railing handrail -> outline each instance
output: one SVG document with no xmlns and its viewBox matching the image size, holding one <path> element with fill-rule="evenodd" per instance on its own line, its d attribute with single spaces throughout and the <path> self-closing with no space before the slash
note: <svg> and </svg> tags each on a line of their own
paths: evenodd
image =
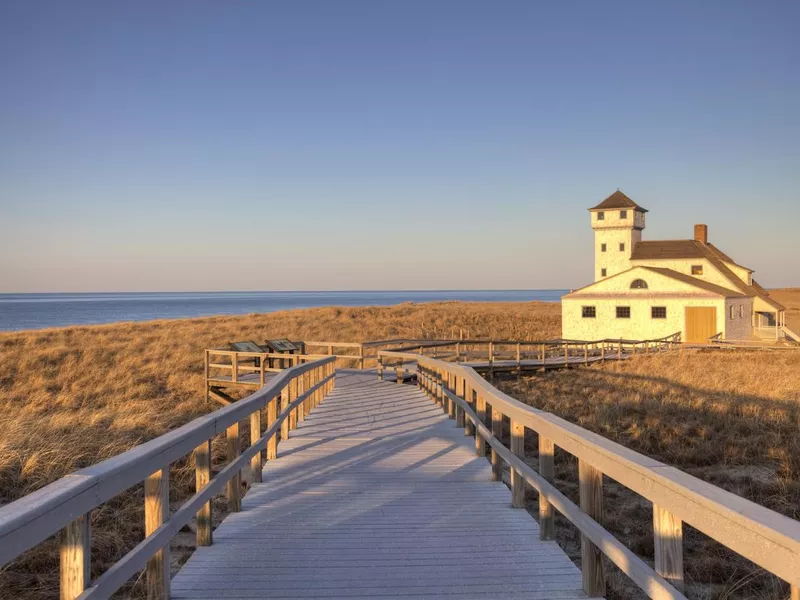
<svg viewBox="0 0 800 600">
<path fill-rule="evenodd" d="M 379 351 L 379 359 L 399 359 L 463 378 L 466 386 L 482 396 L 490 405 L 515 422 L 534 431 L 596 469 L 727 547 L 795 586 L 800 587 L 800 522 L 708 483 L 675 468 L 636 452 L 552 414 L 523 404 L 494 387 L 469 366 L 439 360 L 419 354 Z"/>
<path fill-rule="evenodd" d="M 122 453 L 94 465 L 79 470 L 0 508 L 0 566 L 63 529 L 77 518 L 144 480 L 153 473 L 190 453 L 202 442 L 225 432 L 230 426 L 243 420 L 275 399 L 290 381 L 303 374 L 335 361 L 333 357 L 323 359 L 295 366 L 281 372 L 262 388 L 246 398 L 195 419 L 184 425 Z M 286 418 L 282 411 L 279 420 Z"/>
</svg>

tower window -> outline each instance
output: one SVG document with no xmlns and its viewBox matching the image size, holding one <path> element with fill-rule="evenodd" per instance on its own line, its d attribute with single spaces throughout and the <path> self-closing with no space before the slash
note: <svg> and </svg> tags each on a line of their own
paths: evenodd
<svg viewBox="0 0 800 600">
<path fill-rule="evenodd" d="M 603 213 L 602 211 L 597 213 L 597 220 L 599 221 L 604 220 L 604 211 Z"/>
<path fill-rule="evenodd" d="M 630 289 L 648 289 L 648 286 L 646 282 L 642 279 L 634 279 L 630 285 Z"/>
<path fill-rule="evenodd" d="M 582 306 L 582 318 L 596 318 L 596 306 Z"/>
<path fill-rule="evenodd" d="M 692 265 L 691 268 L 691 274 L 694 275 L 703 275 L 703 265 Z"/>
<path fill-rule="evenodd" d="M 604 243 L 602 243 L 601 246 L 601 252 L 606 252 L 607 248 L 607 245 Z"/>
<path fill-rule="evenodd" d="M 620 243 L 619 246 L 619 250 L 623 252 L 625 251 L 625 243 Z"/>
<path fill-rule="evenodd" d="M 732 304 L 730 307 L 729 313 L 730 311 L 730 318 L 732 321 L 735 317 L 735 311 L 734 313 L 735 308 Z"/>
<path fill-rule="evenodd" d="M 740 318 L 744 318 L 744 307 L 745 306 L 741 305 L 739 307 L 739 316 Z"/>
<path fill-rule="evenodd" d="M 621 210 L 620 213 L 620 219 L 627 219 L 627 210 Z"/>
<path fill-rule="evenodd" d="M 652 306 L 651 309 L 651 318 L 656 319 L 666 319 L 667 315 L 667 308 L 663 306 Z"/>
<path fill-rule="evenodd" d="M 630 318 L 631 314 L 629 306 L 616 306 L 616 318 L 620 319 L 621 318 Z"/>
<path fill-rule="evenodd" d="M 602 268 L 601 271 L 601 275 L 602 277 L 606 277 L 607 273 L 607 269 L 606 268 Z"/>
</svg>

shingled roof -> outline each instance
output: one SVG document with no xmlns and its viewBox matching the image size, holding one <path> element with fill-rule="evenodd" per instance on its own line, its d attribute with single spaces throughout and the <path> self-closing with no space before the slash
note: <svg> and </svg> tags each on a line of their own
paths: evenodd
<svg viewBox="0 0 800 600">
<path fill-rule="evenodd" d="M 719 249 L 695 240 L 668 240 L 666 241 L 640 241 L 634 247 L 631 258 L 632 261 L 641 260 L 670 259 L 706 259 L 714 265 L 731 283 L 737 289 L 747 296 L 758 296 L 778 310 L 785 310 L 782 305 L 769 297 L 769 293 L 756 283 L 749 285 L 738 277 L 724 262 L 737 264 Z"/>
<path fill-rule="evenodd" d="M 637 210 L 641 212 L 648 212 L 647 210 L 640 206 L 625 194 L 618 190 L 598 204 L 588 210 L 592 211 L 612 209 L 624 209 L 628 208 Z"/>
</svg>

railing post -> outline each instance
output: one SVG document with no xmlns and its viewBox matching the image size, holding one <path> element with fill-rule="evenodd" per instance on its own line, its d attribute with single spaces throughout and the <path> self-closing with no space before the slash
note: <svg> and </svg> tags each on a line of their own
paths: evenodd
<svg viewBox="0 0 800 600">
<path fill-rule="evenodd" d="M 493 447 L 491 450 L 491 462 L 492 466 L 491 481 L 502 481 L 502 468 L 500 456 L 499 456 Z M 492 433 L 495 438 L 500 439 L 502 432 L 502 413 L 492 405 Z"/>
<path fill-rule="evenodd" d="M 465 399 L 469 406 L 474 410 L 475 406 L 472 386 L 467 382 L 465 377 L 464 382 Z M 475 426 L 471 419 L 470 419 L 465 416 L 464 423 L 464 432 L 466 436 L 472 436 L 475 432 Z"/>
<path fill-rule="evenodd" d="M 288 408 L 290 402 L 289 399 L 289 391 L 291 387 L 297 385 L 297 377 L 294 377 L 281 391 L 280 413 L 283 414 Z M 281 423 L 281 441 L 285 440 L 289 438 L 289 420 L 287 416 Z"/>
<path fill-rule="evenodd" d="M 289 386 L 287 406 L 292 404 L 302 393 L 302 390 L 305 384 L 305 379 L 308 373 L 307 371 L 299 377 L 291 381 Z M 288 416 L 288 426 L 290 432 L 296 429 L 297 423 L 296 421 L 297 417 L 297 407 L 291 409 Z"/>
<path fill-rule="evenodd" d="M 238 382 L 238 353 L 234 352 L 231 359 L 232 363 L 232 377 L 231 381 L 234 383 Z"/>
<path fill-rule="evenodd" d="M 150 536 L 169 519 L 169 467 L 167 466 L 149 476 L 145 481 L 145 537 Z M 170 595 L 170 568 L 169 545 L 168 544 L 156 552 L 148 561 L 146 568 L 146 593 L 148 599 L 167 600 Z"/>
<path fill-rule="evenodd" d="M 202 443 L 195 449 L 196 477 L 196 492 L 200 492 L 211 480 L 211 440 L 209 439 Z M 196 514 L 196 546 L 208 546 L 212 544 L 212 502 L 210 500 L 203 504 Z"/>
<path fill-rule="evenodd" d="M 209 382 L 209 350 L 206 349 L 204 352 L 204 373 L 205 397 L 206 403 L 210 403 L 210 397 L 209 393 L 210 389 Z"/>
<path fill-rule="evenodd" d="M 456 405 L 449 396 L 447 399 L 448 403 L 448 414 L 449 418 L 454 419 L 456 418 Z M 447 374 L 447 388 L 452 394 L 455 390 L 455 378 L 453 374 L 448 371 Z"/>
<path fill-rule="evenodd" d="M 516 346 L 516 352 L 517 372 L 517 376 L 521 375 L 522 368 L 521 361 L 521 344 L 518 342 Z"/>
<path fill-rule="evenodd" d="M 402 384 L 403 382 L 403 366 L 402 359 L 400 359 L 395 368 L 396 376 L 396 383 L 398 384 Z"/>
<path fill-rule="evenodd" d="M 655 551 L 655 571 L 683 593 L 684 587 L 682 521 L 671 513 L 654 503 L 653 510 L 654 543 Z"/>
<path fill-rule="evenodd" d="M 90 586 L 91 547 L 91 530 L 90 521 L 91 513 L 86 513 L 68 524 L 62 531 L 60 549 L 60 600 L 73 600 L 77 598 Z"/>
<path fill-rule="evenodd" d="M 383 357 L 379 355 L 377 359 L 377 367 L 378 379 L 382 381 L 384 378 L 384 372 Z"/>
<path fill-rule="evenodd" d="M 358 353 L 359 359 L 359 366 L 360 370 L 364 370 L 365 363 L 363 343 L 359 345 L 358 349 L 359 355 Z"/>
<path fill-rule="evenodd" d="M 228 507 L 228 512 L 232 513 L 241 511 L 241 471 L 237 470 L 233 477 L 226 482 L 226 491 Z M 239 421 L 227 428 L 226 432 L 227 446 L 226 456 L 228 464 L 234 462 L 240 454 L 239 425 Z"/>
<path fill-rule="evenodd" d="M 481 394 L 477 394 L 476 403 L 476 413 L 481 424 L 486 424 L 486 404 L 485 400 Z M 475 447 L 476 455 L 480 457 L 486 457 L 486 443 L 476 427 L 475 436 Z"/>
<path fill-rule="evenodd" d="M 511 472 L 512 507 L 517 508 L 524 508 L 525 504 L 525 482 L 521 473 L 512 467 Z M 519 458 L 524 462 L 525 455 L 524 448 L 524 442 L 525 428 L 523 424 L 511 419 L 511 444 L 510 448 L 513 454 Z"/>
<path fill-rule="evenodd" d="M 539 475 L 548 482 L 552 483 L 554 478 L 554 444 L 552 440 L 539 435 Z M 544 541 L 555 539 L 554 514 L 553 507 L 543 494 L 539 494 L 539 515 L 540 539 Z"/>
<path fill-rule="evenodd" d="M 464 378 L 458 375 L 455 375 L 455 394 L 460 398 L 465 399 Z M 465 416 L 463 409 L 460 405 L 456 404 L 455 408 L 456 412 L 456 425 L 464 428 Z"/>
<path fill-rule="evenodd" d="M 445 382 L 442 369 L 438 368 L 436 370 L 436 376 L 438 388 L 438 402 L 444 413 L 447 413 L 447 401 L 446 397 L 444 393 Z"/>
<path fill-rule="evenodd" d="M 603 524 L 603 473 L 585 461 L 579 458 L 579 483 L 580 505 L 581 510 L 601 525 Z M 590 597 L 598 597 L 605 596 L 605 582 L 603 560 L 601 550 L 587 537 L 581 534 L 581 567 L 584 592 Z"/>
<path fill-rule="evenodd" d="M 268 430 L 277 419 L 277 411 L 278 397 L 276 396 L 269 401 L 267 405 L 267 419 L 266 426 Z M 268 460 L 274 460 L 277 456 L 277 434 L 275 434 L 267 441 L 266 458 Z"/>
<path fill-rule="evenodd" d="M 462 362 L 461 361 L 461 349 L 460 343 L 456 342 L 456 363 Z"/>
<path fill-rule="evenodd" d="M 251 446 L 257 443 L 261 437 L 262 419 L 262 410 L 259 408 L 250 414 L 250 442 Z M 262 452 L 258 451 L 251 459 L 250 464 L 252 473 L 253 483 L 262 483 L 262 475 L 263 461 Z"/>
</svg>

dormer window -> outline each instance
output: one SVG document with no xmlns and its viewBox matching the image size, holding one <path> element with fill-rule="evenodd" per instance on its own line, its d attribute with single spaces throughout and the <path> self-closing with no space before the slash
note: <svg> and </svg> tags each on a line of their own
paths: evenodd
<svg viewBox="0 0 800 600">
<path fill-rule="evenodd" d="M 604 212 L 601 211 L 597 213 L 597 220 L 600 221 L 604 220 Z"/>
<path fill-rule="evenodd" d="M 648 286 L 646 282 L 642 279 L 636 279 L 630 284 L 630 289 L 648 289 Z"/>
<path fill-rule="evenodd" d="M 620 213 L 620 219 L 627 219 L 627 210 L 621 210 Z"/>
</svg>

